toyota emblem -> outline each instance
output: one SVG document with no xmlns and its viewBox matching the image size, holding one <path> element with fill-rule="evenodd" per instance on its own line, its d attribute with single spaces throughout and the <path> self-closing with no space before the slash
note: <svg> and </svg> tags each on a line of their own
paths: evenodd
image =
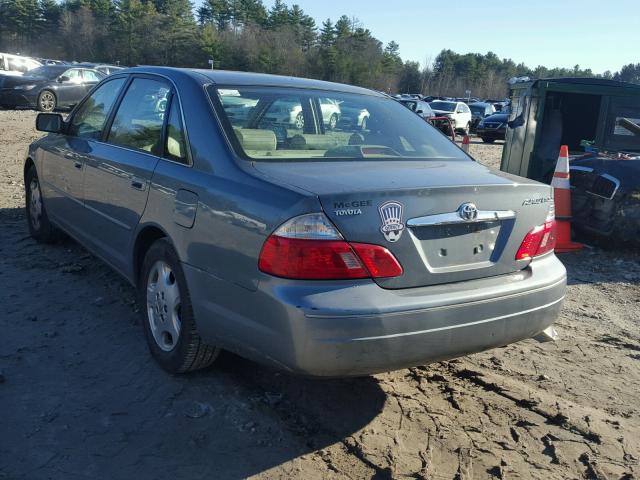
<svg viewBox="0 0 640 480">
<path fill-rule="evenodd" d="M 460 206 L 458 210 L 458 214 L 463 220 L 468 221 L 473 221 L 477 219 L 478 215 L 478 209 L 474 203 L 465 203 Z"/>
</svg>

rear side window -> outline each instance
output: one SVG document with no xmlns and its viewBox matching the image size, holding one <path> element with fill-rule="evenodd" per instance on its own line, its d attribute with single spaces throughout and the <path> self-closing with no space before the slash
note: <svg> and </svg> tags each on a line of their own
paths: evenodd
<svg viewBox="0 0 640 480">
<path fill-rule="evenodd" d="M 240 156 L 252 159 L 279 161 L 329 158 L 353 160 L 375 158 L 392 160 L 404 158 L 421 159 L 443 158 L 467 160 L 458 148 L 438 131 L 398 101 L 381 96 L 310 89 L 243 86 L 208 86 L 208 90 L 232 144 Z"/>
<path fill-rule="evenodd" d="M 167 120 L 167 129 L 165 149 L 165 157 L 171 160 L 182 163 L 189 164 L 188 160 L 186 139 L 179 100 L 177 96 L 173 95 L 171 100 L 171 104 Z"/>
<path fill-rule="evenodd" d="M 107 140 L 107 142 L 136 149 L 159 155 L 162 150 L 162 130 L 167 103 L 167 99 L 170 89 L 168 84 L 160 80 L 141 78 L 135 78 L 131 83 L 121 102 L 113 121 Z"/>
<path fill-rule="evenodd" d="M 103 84 L 88 98 L 82 104 L 72 118 L 69 129 L 69 135 L 84 138 L 98 140 L 100 139 L 109 113 L 126 80 L 125 78 L 117 78 Z"/>
</svg>

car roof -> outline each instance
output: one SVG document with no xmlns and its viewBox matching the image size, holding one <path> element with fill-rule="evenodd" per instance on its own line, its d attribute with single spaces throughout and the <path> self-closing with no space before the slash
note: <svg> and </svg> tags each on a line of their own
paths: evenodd
<svg viewBox="0 0 640 480">
<path fill-rule="evenodd" d="M 195 79 L 202 83 L 213 83 L 223 85 L 252 86 L 268 86 L 325 90 L 339 92 L 363 94 L 380 97 L 387 97 L 381 93 L 368 89 L 350 85 L 305 78 L 258 73 L 218 70 L 196 69 L 177 68 L 171 67 L 141 66 L 118 71 L 118 73 L 147 73 L 164 75 L 177 81 L 181 75 L 186 75 Z"/>
</svg>

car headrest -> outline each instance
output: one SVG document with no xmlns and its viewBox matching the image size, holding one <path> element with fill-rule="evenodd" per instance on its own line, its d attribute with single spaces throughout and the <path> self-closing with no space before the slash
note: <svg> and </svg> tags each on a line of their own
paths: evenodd
<svg viewBox="0 0 640 480">
<path fill-rule="evenodd" d="M 270 130 L 254 129 L 234 128 L 234 131 L 240 143 L 244 150 L 267 151 L 276 151 L 277 141 L 276 136 L 274 132 Z"/>
<path fill-rule="evenodd" d="M 331 135 L 313 134 L 295 134 L 289 141 L 289 147 L 292 149 L 315 150 L 326 150 L 344 144 L 340 138 Z"/>
</svg>

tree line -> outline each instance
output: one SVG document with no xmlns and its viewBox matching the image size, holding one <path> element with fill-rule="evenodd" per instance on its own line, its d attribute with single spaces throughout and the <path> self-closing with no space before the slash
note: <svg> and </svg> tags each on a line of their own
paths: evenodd
<svg viewBox="0 0 640 480">
<path fill-rule="evenodd" d="M 424 66 L 417 62 L 403 61 L 399 54 L 399 45 L 393 41 L 383 45 L 359 20 L 343 15 L 334 22 L 329 18 L 319 25 L 297 5 L 290 6 L 278 0 L 268 9 L 261 0 L 206 0 L 195 10 L 191 0 L 22 0 L 0 0 L 0 51 L 44 58 L 112 63 L 127 65 L 148 64 L 208 68 L 212 58 L 215 68 L 302 76 L 359 85 L 384 91 L 460 96 L 467 90 L 480 97 L 505 97 L 508 79 L 515 76 L 528 76 L 532 78 L 567 76 L 597 76 L 640 83 L 640 64 L 625 65 L 619 72 L 598 74 L 579 67 L 550 69 L 540 66 L 534 69 L 507 59 L 501 59 L 495 54 L 459 54 L 449 50 L 442 50 L 435 59 L 425 59 Z"/>
</svg>

